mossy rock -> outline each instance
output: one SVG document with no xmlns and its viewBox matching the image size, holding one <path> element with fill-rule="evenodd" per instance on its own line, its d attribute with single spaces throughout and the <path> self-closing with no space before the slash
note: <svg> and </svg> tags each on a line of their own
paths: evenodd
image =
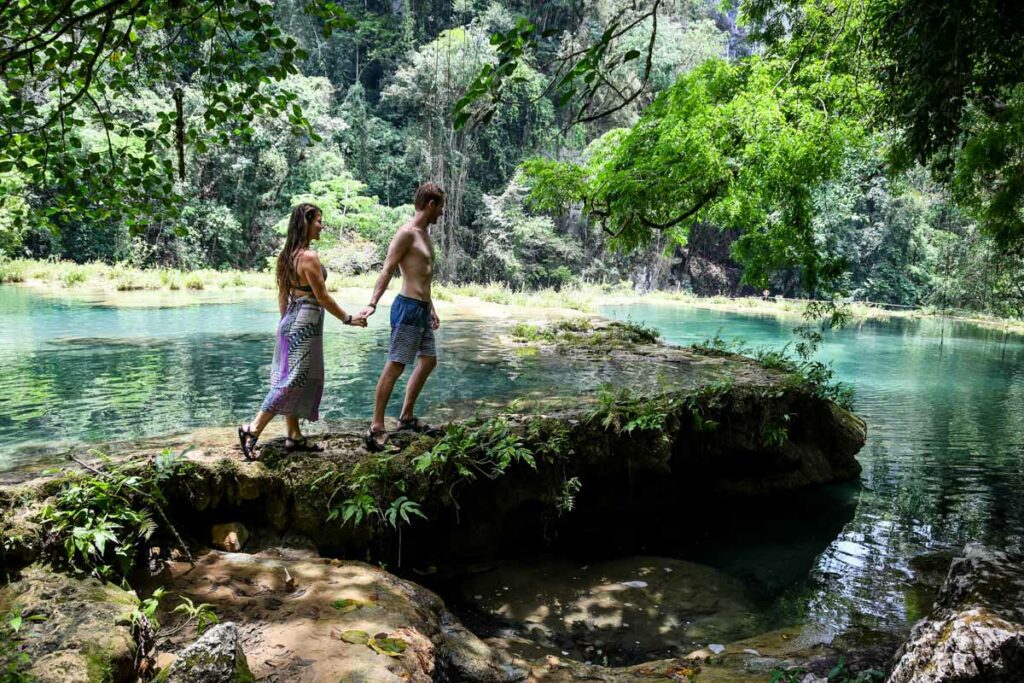
<svg viewBox="0 0 1024 683">
<path fill-rule="evenodd" d="M 80 683 L 113 683 L 134 680 L 134 658 L 135 644 L 130 628 L 131 613 L 140 604 L 134 593 L 92 578 L 78 578 L 58 573 L 44 567 L 34 565 L 23 570 L 19 580 L 0 589 L 0 613 L 19 611 L 25 619 L 21 630 L 32 664 L 29 673 L 41 682 Z"/>
</svg>

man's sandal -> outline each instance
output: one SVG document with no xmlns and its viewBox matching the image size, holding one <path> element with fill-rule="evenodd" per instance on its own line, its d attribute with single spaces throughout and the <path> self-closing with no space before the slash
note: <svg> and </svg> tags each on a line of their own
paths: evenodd
<svg viewBox="0 0 1024 683">
<path fill-rule="evenodd" d="M 258 441 L 259 436 L 250 431 L 248 424 L 244 426 L 239 426 L 238 431 L 239 442 L 244 458 L 249 461 L 254 461 L 259 459 L 255 453 L 255 447 Z"/>
<path fill-rule="evenodd" d="M 303 436 L 298 439 L 293 439 L 286 436 L 285 443 L 285 451 L 290 453 L 297 452 L 323 452 L 325 449 L 319 444 L 314 442 L 310 442 L 307 436 Z"/>
<path fill-rule="evenodd" d="M 440 430 L 422 421 L 417 417 L 413 417 L 408 419 L 398 419 L 399 431 L 411 431 L 420 434 L 425 434 L 433 436 L 441 434 Z"/>
<path fill-rule="evenodd" d="M 372 428 L 365 434 L 364 442 L 367 450 L 373 453 L 383 451 L 389 442 L 388 433 L 384 430 L 373 430 Z M 384 439 L 379 441 L 378 436 L 383 435 Z"/>
</svg>

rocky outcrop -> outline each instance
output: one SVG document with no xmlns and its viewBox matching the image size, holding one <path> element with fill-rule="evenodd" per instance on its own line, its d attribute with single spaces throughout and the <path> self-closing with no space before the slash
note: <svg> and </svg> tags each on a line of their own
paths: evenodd
<svg viewBox="0 0 1024 683">
<path fill-rule="evenodd" d="M 490 562 L 556 545 L 570 553 L 571 544 L 600 546 L 607 556 L 636 554 L 640 547 L 657 547 L 653 533 L 708 533 L 723 516 L 735 522 L 745 505 L 764 518 L 767 496 L 773 513 L 821 485 L 855 479 L 861 470 L 854 456 L 865 441 L 865 424 L 798 378 L 732 355 L 652 344 L 649 331 L 615 324 L 545 337 L 537 353 L 560 353 L 618 379 L 613 393 L 535 397 L 490 417 L 456 422 L 441 436 L 398 434 L 383 455 L 367 453 L 356 430 L 323 434 L 324 453 L 289 454 L 273 439 L 262 445 L 260 462 L 243 462 L 230 433 L 185 453 L 179 461 L 144 448 L 116 457 L 120 467 L 149 481 L 159 467 L 159 504 L 181 535 L 163 529 L 138 556 L 170 561 L 158 582 L 167 585 L 160 622 L 171 629 L 183 615 L 171 611 L 180 595 L 212 606 L 220 620 L 237 626 L 214 631 L 216 643 L 196 642 L 190 625 L 159 643 L 161 650 L 179 655 L 160 675 L 198 682 L 196 653 L 225 664 L 218 670 L 237 679 L 246 675 L 288 681 L 455 681 L 501 683 L 521 680 L 542 666 L 547 680 L 593 675 L 585 663 L 541 664 L 467 631 L 432 592 L 366 564 L 320 558 L 315 552 L 287 550 L 254 554 L 207 552 L 194 568 L 174 560 L 167 548 L 181 544 L 181 536 L 235 550 L 265 547 L 267 537 L 288 534 L 311 541 L 322 555 L 365 558 L 439 575 L 470 562 Z M 563 609 L 543 636 L 554 641 L 579 621 L 594 649 L 608 628 L 619 628 L 641 643 L 644 657 L 684 650 L 688 640 L 725 639 L 748 612 L 744 598 L 730 581 L 684 563 L 658 561 L 657 576 L 598 576 L 582 597 L 550 595 Z M 44 503 L 68 480 L 53 476 L 0 489 L 0 530 L 5 532 L 2 566 L 11 569 L 62 546 L 40 517 Z M 121 676 L 131 637 L 125 618 L 75 601 L 61 608 L 83 625 L 94 618 L 123 645 L 62 630 L 60 649 L 41 650 L 39 662 L 55 670 L 57 655 Z M 3 594 L 32 593 L 31 586 L 76 579 L 30 574 Z M 640 620 L 663 614 L 666 633 L 639 632 Z M 685 595 L 691 582 L 672 583 L 674 571 L 700 581 L 707 594 Z M 818 505 L 813 514 L 831 520 L 842 506 Z M 664 609 L 656 593 L 678 599 L 685 609 Z M 608 668 L 604 673 L 633 677 L 635 672 Z M 38 596 L 44 602 L 79 587 Z M 70 664 L 61 680 L 78 680 Z M 672 660 L 669 666 L 692 667 L 694 662 Z"/>
<path fill-rule="evenodd" d="M 989 549 L 977 544 L 970 544 L 965 548 L 964 557 L 953 560 L 946 580 L 938 594 L 933 613 L 915 626 L 909 639 L 898 653 L 887 683 L 1008 683 L 1021 681 L 1024 676 L 1024 558 Z"/>
<path fill-rule="evenodd" d="M 472 683 L 510 683 L 525 679 L 525 671 L 461 626 L 434 593 L 370 565 L 359 562 L 323 559 L 305 551 L 269 550 L 253 555 L 212 551 L 197 559 L 196 567 L 173 562 L 157 580 L 168 590 L 163 603 L 170 610 L 183 595 L 197 604 L 210 604 L 220 619 L 238 623 L 237 639 L 254 677 L 293 682 L 346 681 L 428 683 L 439 679 Z M 181 651 L 168 671 L 194 683 L 208 680 L 188 675 L 195 670 L 195 652 L 210 652 L 208 633 L 200 642 Z M 191 626 L 158 644 L 161 651 L 175 651 L 195 636 Z M 165 613 L 160 621 L 171 627 L 181 615 Z"/>
<path fill-rule="evenodd" d="M 226 622 L 210 629 L 197 641 L 183 650 L 170 665 L 155 678 L 156 683 L 251 683 L 255 680 L 248 666 L 248 662 L 239 642 L 237 626 L 231 622 Z"/>
<path fill-rule="evenodd" d="M 134 659 L 135 645 L 130 626 L 131 614 L 139 603 L 134 593 L 92 578 L 76 578 L 36 566 L 25 568 L 18 580 L 0 589 L 0 614 L 20 613 L 23 619 L 20 635 L 31 660 L 29 673 L 42 683 L 91 683 L 97 681 L 116 682 L 134 680 Z"/>
<path fill-rule="evenodd" d="M 639 531 L 615 526 L 644 516 L 670 520 L 677 532 L 705 528 L 725 505 L 733 512 L 746 503 L 771 497 L 773 509 L 785 505 L 794 494 L 830 483 L 855 479 L 861 470 L 855 456 L 865 440 L 865 425 L 858 417 L 827 400 L 795 376 L 761 366 L 748 358 L 654 344 L 649 332 L 616 323 L 552 335 L 545 332 L 537 353 L 565 355 L 618 378 L 617 393 L 541 397 L 498 412 L 501 428 L 528 456 L 503 469 L 500 476 L 467 476 L 457 467 L 424 468 L 418 459 L 438 446 L 464 448 L 471 460 L 501 459 L 479 441 L 455 444 L 454 437 L 479 429 L 481 418 L 452 424 L 446 437 L 398 435 L 384 457 L 367 454 L 359 432 L 333 432 L 320 437 L 326 451 L 317 455 L 285 453 L 280 442 L 266 440 L 259 463 L 242 462 L 234 438 L 205 442 L 185 455 L 186 463 L 161 481 L 169 515 L 198 538 L 209 539 L 211 525 L 243 520 L 250 533 L 289 531 L 315 540 L 322 554 L 360 557 L 368 553 L 394 563 L 402 559 L 423 563 L 488 560 L 508 551 L 529 552 L 554 539 L 585 539 L 592 533 L 631 540 Z M 21 485 L 16 496 L 0 486 L 0 527 L 17 526 L 0 563 L 15 567 L 39 554 L 41 527 L 38 523 L 39 502 L 60 484 L 52 478 Z M 387 525 L 340 524 L 339 506 L 369 471 L 376 482 L 402 482 L 401 491 L 368 490 L 382 510 L 402 495 L 419 504 L 424 515 L 403 531 L 399 558 L 397 533 Z M 240 550 L 244 534 L 220 529 L 215 543 L 227 549 Z M 159 450 L 130 453 L 140 468 L 150 467 Z M 674 502 L 683 498 L 690 503 L 684 516 Z"/>
</svg>

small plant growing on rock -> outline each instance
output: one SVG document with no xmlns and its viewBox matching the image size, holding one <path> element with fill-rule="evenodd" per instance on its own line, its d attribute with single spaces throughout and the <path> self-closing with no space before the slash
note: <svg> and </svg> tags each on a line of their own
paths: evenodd
<svg viewBox="0 0 1024 683">
<path fill-rule="evenodd" d="M 684 398 L 684 403 L 691 413 L 695 429 L 699 432 L 704 432 L 716 430 L 720 423 L 715 419 L 722 411 L 734 386 L 733 378 L 725 377 L 702 387 Z"/>
<path fill-rule="evenodd" d="M 393 528 L 397 529 L 399 520 L 403 521 L 406 524 L 411 524 L 410 516 L 416 516 L 426 519 L 426 515 L 422 511 L 418 503 L 407 498 L 407 496 L 401 496 L 392 502 L 384 514 L 384 518 Z"/>
<path fill-rule="evenodd" d="M 20 633 L 26 621 L 42 621 L 46 618 L 40 615 L 23 616 L 20 605 L 15 605 L 10 612 L 0 616 L 0 680 L 4 683 L 28 683 L 36 679 L 28 673 L 31 665 L 31 659 L 29 655 L 23 648 L 24 640 Z"/>
<path fill-rule="evenodd" d="M 104 581 L 127 576 L 134 562 L 137 550 L 155 531 L 157 526 L 149 510 L 137 506 L 131 488 L 143 483 L 138 477 L 128 476 L 114 482 L 82 475 L 77 481 L 70 481 L 62 487 L 53 504 L 44 508 L 43 517 L 48 525 L 51 544 L 63 546 L 66 564 L 72 568 L 91 573 Z"/>
<path fill-rule="evenodd" d="M 159 514 L 170 527 L 162 511 L 163 498 L 158 485 L 169 476 L 182 460 L 166 452 L 148 467 L 139 467 L 128 464 L 117 466 L 106 460 L 106 470 L 99 470 L 79 461 L 88 471 L 69 474 L 64 478 L 52 501 L 43 508 L 42 517 L 47 533 L 45 547 L 52 559 L 74 570 L 91 574 L 105 581 L 118 581 L 124 584 L 140 549 L 158 528 L 153 513 Z"/>
<path fill-rule="evenodd" d="M 211 605 L 207 603 L 201 603 L 197 606 L 188 596 L 180 596 L 181 604 L 177 605 L 172 611 L 174 613 L 182 613 L 186 615 L 186 624 L 194 621 L 196 625 L 196 630 L 198 634 L 202 634 L 209 626 L 215 625 L 220 622 Z"/>
<path fill-rule="evenodd" d="M 495 416 L 474 427 L 462 424 L 451 425 L 435 445 L 427 452 L 412 459 L 417 472 L 431 474 L 445 478 L 455 474 L 457 479 L 473 480 L 478 476 L 494 479 L 504 474 L 513 463 L 523 462 L 536 470 L 536 462 L 533 452 L 523 444 L 519 436 L 513 432 L 504 418 Z"/>
<path fill-rule="evenodd" d="M 727 341 L 721 337 L 721 328 L 713 336 L 703 341 L 690 346 L 692 350 L 702 355 L 713 357 L 720 357 L 736 355 L 742 352 L 743 346 L 741 342 L 735 341 Z"/>
<path fill-rule="evenodd" d="M 676 399 L 666 395 L 650 397 L 635 393 L 627 387 L 615 388 L 607 385 L 598 390 L 597 405 L 587 418 L 599 422 L 605 430 L 612 430 L 618 433 L 630 434 L 636 431 L 660 431 L 664 429 L 667 418 L 677 405 Z"/>
<path fill-rule="evenodd" d="M 780 416 L 779 421 L 774 421 L 766 423 L 763 427 L 761 438 L 762 443 L 766 446 L 777 448 L 781 447 L 787 440 L 789 435 L 788 428 L 788 424 L 791 416 L 787 413 Z"/>
<path fill-rule="evenodd" d="M 582 483 L 578 477 L 571 477 L 563 482 L 562 488 L 557 501 L 557 507 L 560 513 L 572 512 L 575 508 L 575 498 L 582 487 Z"/>
</svg>

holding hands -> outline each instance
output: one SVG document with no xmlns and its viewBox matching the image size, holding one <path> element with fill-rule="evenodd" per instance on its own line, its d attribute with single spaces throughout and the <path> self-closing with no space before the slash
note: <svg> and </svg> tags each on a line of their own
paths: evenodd
<svg viewBox="0 0 1024 683">
<path fill-rule="evenodd" d="M 376 304 L 369 304 L 360 311 L 356 316 L 365 320 L 375 313 L 376 309 Z"/>
<path fill-rule="evenodd" d="M 367 328 L 367 322 L 366 315 L 365 317 L 361 311 L 359 314 L 354 315 L 350 315 L 344 322 L 345 325 Z"/>
</svg>

